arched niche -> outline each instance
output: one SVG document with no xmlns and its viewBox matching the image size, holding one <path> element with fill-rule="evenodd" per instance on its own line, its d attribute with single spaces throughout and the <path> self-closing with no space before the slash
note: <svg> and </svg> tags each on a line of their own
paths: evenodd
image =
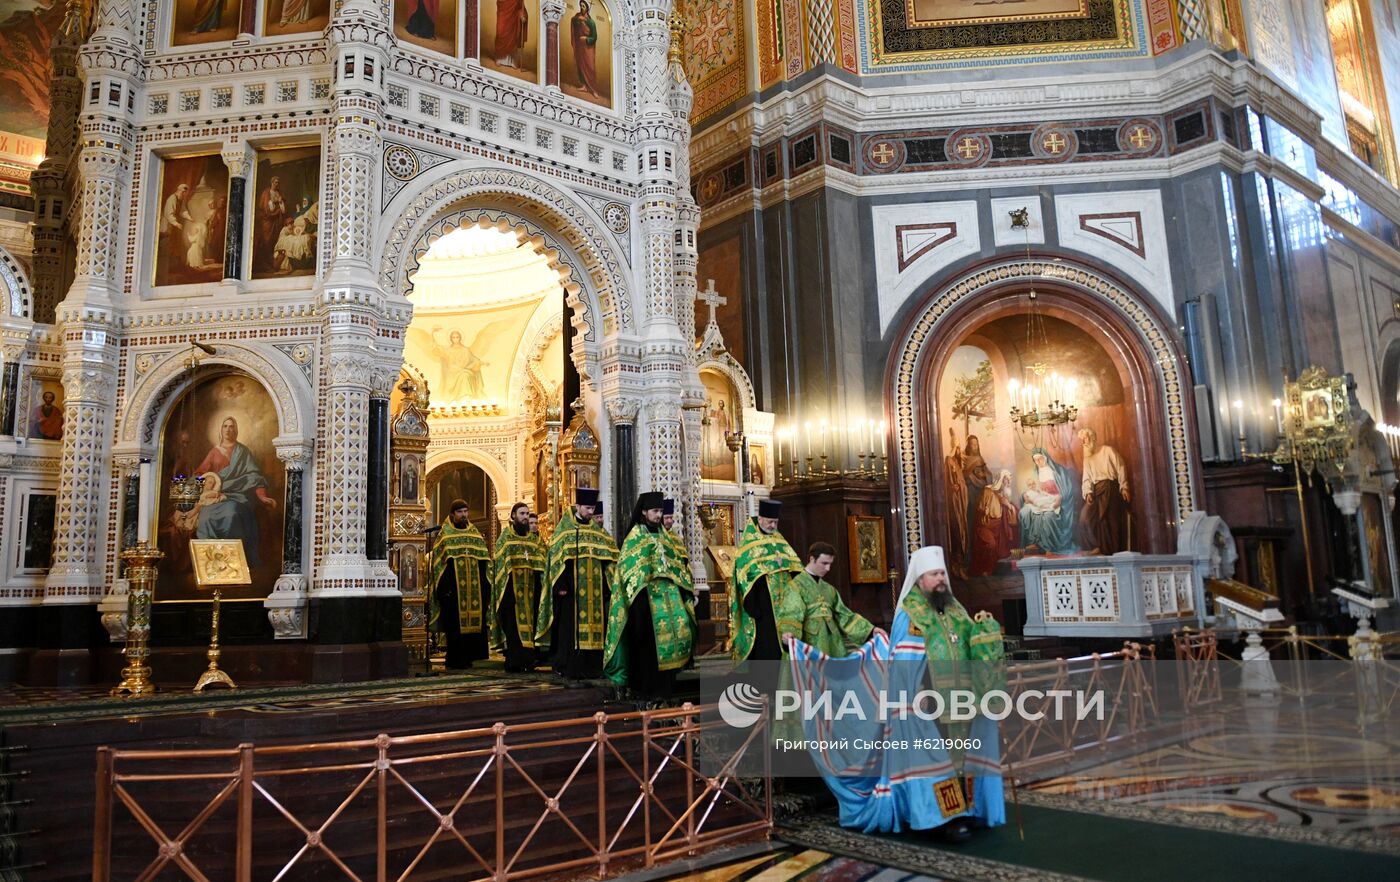
<svg viewBox="0 0 1400 882">
<path fill-rule="evenodd" d="M 1026 314 L 1029 288 L 1037 290 L 1043 316 L 1071 327 L 1102 348 L 1114 364 L 1131 414 L 1131 431 L 1121 442 L 1131 448 L 1131 471 L 1141 476 L 1133 493 L 1135 549 L 1166 553 L 1176 549 L 1175 530 L 1195 508 L 1198 495 L 1196 457 L 1187 441 L 1193 416 L 1185 390 L 1185 360 L 1168 324 L 1144 298 L 1108 272 L 1061 257 L 1000 257 L 929 285 L 922 302 L 893 341 L 887 375 L 888 408 L 893 423 L 891 483 L 892 505 L 904 524 L 899 538 L 906 551 L 928 544 L 944 544 L 949 536 L 949 493 L 943 467 L 950 450 L 945 422 L 938 412 L 938 383 L 956 351 L 991 322 Z M 1002 405 L 997 419 L 1007 419 Z M 1012 499 L 1020 504 L 1020 487 Z"/>
</svg>

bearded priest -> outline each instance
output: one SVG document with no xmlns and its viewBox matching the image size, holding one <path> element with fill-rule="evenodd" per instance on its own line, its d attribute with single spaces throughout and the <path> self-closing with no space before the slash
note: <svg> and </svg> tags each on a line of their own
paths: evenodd
<svg viewBox="0 0 1400 882">
<path fill-rule="evenodd" d="M 428 626 L 430 631 L 444 633 L 446 642 L 446 668 L 465 669 L 489 656 L 488 637 L 492 627 L 491 609 L 487 602 L 491 595 L 488 566 L 491 557 L 483 536 L 470 521 L 468 503 L 457 498 L 449 504 L 449 518 L 444 523 L 432 552 L 430 583 L 433 587 Z"/>
<path fill-rule="evenodd" d="M 778 529 L 781 501 L 764 499 L 759 502 L 758 514 L 744 526 L 736 556 L 730 602 L 730 617 L 732 632 L 730 651 L 735 662 L 781 660 L 783 651 L 779 636 L 776 616 L 789 582 L 803 571 L 802 563 Z"/>
</svg>

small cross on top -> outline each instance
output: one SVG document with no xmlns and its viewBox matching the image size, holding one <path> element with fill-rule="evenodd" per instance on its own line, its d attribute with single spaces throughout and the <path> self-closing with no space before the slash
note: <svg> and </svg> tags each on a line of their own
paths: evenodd
<svg viewBox="0 0 1400 882">
<path fill-rule="evenodd" d="M 709 305 L 709 323 L 716 323 L 716 309 L 727 304 L 727 298 L 721 295 L 717 290 L 713 279 L 707 279 L 707 286 L 704 290 L 697 293 L 696 300 Z"/>
</svg>

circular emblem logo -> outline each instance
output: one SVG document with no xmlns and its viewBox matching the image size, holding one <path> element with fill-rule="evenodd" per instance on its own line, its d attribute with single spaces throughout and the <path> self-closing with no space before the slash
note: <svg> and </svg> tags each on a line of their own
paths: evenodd
<svg viewBox="0 0 1400 882">
<path fill-rule="evenodd" d="M 724 722 L 734 728 L 745 729 L 753 726 L 762 717 L 764 704 L 763 696 L 754 685 L 747 683 L 734 683 L 727 687 L 721 695 L 717 703 L 719 713 Z"/>
</svg>

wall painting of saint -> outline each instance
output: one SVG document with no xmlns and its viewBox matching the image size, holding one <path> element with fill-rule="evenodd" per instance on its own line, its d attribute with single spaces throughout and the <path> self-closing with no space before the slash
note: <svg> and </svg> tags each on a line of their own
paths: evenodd
<svg viewBox="0 0 1400 882">
<path fill-rule="evenodd" d="M 613 38 L 611 16 L 602 0 L 567 0 L 560 28 L 560 87 L 566 94 L 608 108 L 612 108 L 612 56 Z"/>
<path fill-rule="evenodd" d="M 153 276 L 155 286 L 220 282 L 224 277 L 224 258 L 229 176 L 226 164 L 217 152 L 192 156 L 162 158 L 161 165 Z"/>
<path fill-rule="evenodd" d="M 157 602 L 207 600 L 194 586 L 189 539 L 241 539 L 252 576 L 252 586 L 225 591 L 225 600 L 265 599 L 282 569 L 285 491 L 285 471 L 271 442 L 279 433 L 279 420 L 271 397 L 257 381 L 244 374 L 228 374 L 204 381 L 186 392 L 171 411 L 163 430 L 156 504 L 159 512 L 156 535 L 158 547 L 166 556 L 160 568 L 155 596 Z M 189 511 L 179 511 L 169 500 L 167 491 L 177 474 L 203 477 L 202 494 Z"/>
<path fill-rule="evenodd" d="M 265 5 L 263 32 L 265 36 L 278 36 L 307 33 L 320 33 L 329 22 L 330 12 L 330 0 L 269 0 Z"/>
<path fill-rule="evenodd" d="M 542 26 L 538 0 L 480 0 L 480 59 L 483 67 L 534 83 L 540 82 L 540 43 Z M 561 21 L 561 43 L 567 38 L 568 26 Z"/>
<path fill-rule="evenodd" d="M 41 379 L 35 378 L 32 383 L 30 402 L 30 414 L 27 434 L 30 439 L 38 440 L 61 441 L 64 433 L 64 391 L 61 383 L 53 379 Z"/>
<path fill-rule="evenodd" d="M 243 0 L 177 0 L 173 4 L 171 31 L 171 46 L 182 46 L 231 41 L 239 35 L 243 9 Z"/>
<path fill-rule="evenodd" d="M 703 370 L 700 375 L 706 394 L 702 431 L 702 478 L 707 480 L 726 481 L 736 481 L 736 455 L 727 447 L 726 435 L 738 431 L 737 399 L 732 382 L 725 375 L 713 370 Z"/>
<path fill-rule="evenodd" d="M 394 32 L 399 39 L 453 57 L 458 56 L 458 0 L 397 0 L 394 4 Z"/>
<path fill-rule="evenodd" d="M 265 149 L 259 151 L 254 182 L 253 220 L 251 226 L 251 243 L 252 279 L 262 279 L 314 275 L 317 259 L 320 201 L 321 148 L 317 146 Z"/>
</svg>

